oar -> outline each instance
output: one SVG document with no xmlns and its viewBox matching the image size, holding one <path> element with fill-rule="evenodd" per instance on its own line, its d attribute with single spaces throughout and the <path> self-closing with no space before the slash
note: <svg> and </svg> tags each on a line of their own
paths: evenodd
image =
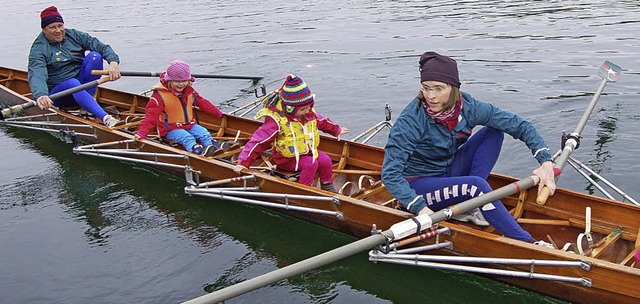
<svg viewBox="0 0 640 304">
<path fill-rule="evenodd" d="M 227 79 L 246 79 L 251 80 L 258 81 L 262 79 L 262 77 L 254 76 L 242 76 L 222 75 L 200 74 L 190 74 L 196 78 L 204 78 Z M 159 77 L 161 73 L 153 72 L 148 72 L 126 71 L 122 71 L 119 73 L 123 76 L 130 76 L 153 77 Z M 92 70 L 92 75 L 107 75 L 110 73 L 106 70 Z"/>
<path fill-rule="evenodd" d="M 368 250 L 388 242 L 392 242 L 420 232 L 432 226 L 432 224 L 447 220 L 458 214 L 462 214 L 488 203 L 504 198 L 537 185 L 540 181 L 539 177 L 534 175 L 502 187 L 482 195 L 438 211 L 430 215 L 420 215 L 414 218 L 394 224 L 387 230 L 355 242 L 268 273 L 185 302 L 189 304 L 218 303 L 259 288 L 275 283 L 279 281 L 331 263 L 345 258 L 360 252 Z M 605 78 L 598 91 L 596 97 L 601 94 L 606 81 L 618 81 L 621 69 L 617 66 L 607 61 L 599 69 L 599 75 Z M 582 126 L 577 129 L 578 135 L 582 130 L 585 123 L 581 123 Z M 586 112 L 590 113 L 593 109 L 593 105 Z M 571 140 L 576 141 L 577 137 Z M 590 116 L 585 113 L 585 117 Z"/>
<path fill-rule="evenodd" d="M 435 223 L 447 220 L 455 215 L 468 212 L 487 203 L 502 199 L 506 197 L 539 184 L 539 177 L 534 175 L 463 202 L 438 211 L 430 215 L 422 215 L 394 224 L 387 230 L 310 258 L 265 274 L 187 301 L 182 303 L 191 304 L 218 303 L 251 291 L 326 265 L 348 257 L 357 253 L 372 249 L 379 245 L 401 239 L 429 228 Z"/>
<path fill-rule="evenodd" d="M 94 87 L 111 80 L 107 77 L 104 77 L 72 88 L 49 95 L 50 99 L 53 100 L 61 98 L 70 95 L 79 91 Z M 36 100 L 31 100 L 31 101 L 18 105 L 13 106 L 2 110 L 0 114 L 0 120 L 4 120 L 7 116 L 18 113 L 24 110 L 32 107 L 37 105 Z"/>
<path fill-rule="evenodd" d="M 562 151 L 555 164 L 556 179 L 559 177 L 573 151 L 578 147 L 581 135 L 581 134 L 601 95 L 605 87 L 608 82 L 617 82 L 621 75 L 621 68 L 618 66 L 606 60 L 598 69 L 598 74 L 602 80 L 599 87 L 573 133 L 569 134 Z M 536 199 L 536 203 L 541 205 L 545 204 L 550 194 L 550 190 L 545 186 Z"/>
</svg>

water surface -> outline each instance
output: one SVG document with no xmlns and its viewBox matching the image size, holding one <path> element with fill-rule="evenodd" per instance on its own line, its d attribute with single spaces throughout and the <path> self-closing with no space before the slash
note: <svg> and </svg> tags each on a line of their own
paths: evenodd
<svg viewBox="0 0 640 304">
<path fill-rule="evenodd" d="M 193 73 L 263 76 L 268 90 L 276 89 L 288 72 L 300 75 L 317 96 L 317 110 L 352 130 L 350 139 L 384 118 L 384 107 L 388 102 L 395 117 L 417 93 L 419 78 L 417 62 L 422 51 L 435 50 L 458 60 L 463 91 L 534 121 L 554 151 L 559 149 L 562 130 L 572 132 L 600 82 L 596 71 L 605 59 L 623 67 L 622 80 L 607 87 L 583 133 L 583 140 L 575 156 L 637 199 L 640 195 L 635 180 L 638 176 L 638 107 L 640 80 L 638 76 L 638 6 L 635 0 L 595 3 L 588 1 L 472 1 L 419 3 L 415 1 L 203 1 L 187 0 L 178 2 L 128 1 L 79 2 L 63 0 L 56 3 L 68 27 L 84 30 L 111 44 L 120 55 L 122 71 L 162 71 L 170 60 L 181 59 L 190 63 Z M 183 180 L 141 166 L 74 155 L 69 146 L 47 134 L 0 127 L 0 227 L 0 296 L 8 303 L 177 303 L 273 270 L 345 244 L 354 238 L 259 208 L 188 196 L 182 192 Z M 365 253 L 228 301 L 232 303 L 470 303 L 555 303 L 559 301 L 469 274 L 369 263 Z M 39 2 L 4 4 L 0 24 L 5 29 L 2 65 L 26 70 L 28 48 L 39 31 L 39 12 L 51 3 Z M 195 88 L 227 112 L 253 100 L 251 90 L 255 87 L 248 81 L 198 79 Z M 518 177 L 525 177 L 537 166 L 525 145 L 508 137 L 495 171 Z M 156 83 L 154 78 L 124 78 L 106 86 L 139 93 Z M 599 193 L 571 170 L 566 170 L 558 185 L 575 190 Z M 385 131 L 370 143 L 384 145 Z"/>
</svg>

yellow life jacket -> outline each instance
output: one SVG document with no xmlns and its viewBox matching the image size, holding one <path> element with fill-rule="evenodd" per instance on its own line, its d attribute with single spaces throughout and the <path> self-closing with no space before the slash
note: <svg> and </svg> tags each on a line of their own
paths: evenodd
<svg viewBox="0 0 640 304">
<path fill-rule="evenodd" d="M 169 130 L 169 124 L 184 125 L 196 123 L 196 119 L 194 117 L 194 105 L 195 101 L 194 94 L 189 94 L 187 97 L 187 103 L 186 105 L 181 102 L 178 96 L 175 96 L 171 91 L 167 89 L 160 83 L 151 88 L 160 95 L 160 100 L 164 105 L 163 113 L 159 115 L 159 120 L 164 122 L 165 126 L 165 129 Z"/>
<path fill-rule="evenodd" d="M 275 143 L 275 148 L 282 156 L 291 158 L 295 156 L 296 162 L 296 172 L 298 169 L 299 157 L 308 153 L 311 150 L 314 162 L 318 156 L 318 146 L 320 141 L 320 137 L 316 118 L 303 124 L 296 120 L 290 120 L 285 116 L 268 108 L 263 108 L 257 112 L 255 118 L 259 119 L 265 116 L 272 117 L 277 123 L 279 127 L 279 131 Z"/>
</svg>

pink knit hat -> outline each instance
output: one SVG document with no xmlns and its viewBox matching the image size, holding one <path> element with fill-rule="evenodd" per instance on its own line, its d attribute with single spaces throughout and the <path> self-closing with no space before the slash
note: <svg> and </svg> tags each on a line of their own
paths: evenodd
<svg viewBox="0 0 640 304">
<path fill-rule="evenodd" d="M 183 81 L 187 80 L 192 82 L 196 79 L 191 75 L 189 66 L 186 62 L 179 60 L 175 60 L 171 62 L 167 67 L 166 74 L 165 72 L 162 79 L 164 82 L 173 81 Z"/>
</svg>

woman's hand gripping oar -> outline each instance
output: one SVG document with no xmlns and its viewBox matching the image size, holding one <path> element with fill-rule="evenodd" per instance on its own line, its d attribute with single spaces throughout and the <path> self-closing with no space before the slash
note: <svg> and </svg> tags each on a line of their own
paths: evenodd
<svg viewBox="0 0 640 304">
<path fill-rule="evenodd" d="M 556 178 L 561 174 L 571 154 L 579 145 L 581 134 L 590 116 L 593 111 L 598 100 L 602 93 L 607 82 L 616 82 L 619 80 L 621 73 L 621 68 L 618 66 L 606 60 L 598 69 L 598 74 L 602 80 L 586 111 L 583 115 L 574 132 L 569 135 L 563 147 L 562 152 L 558 158 L 554 169 Z M 541 191 L 539 191 L 536 203 L 541 205 L 545 204 L 549 196 L 553 194 L 553 189 L 549 189 L 549 187 L 543 187 Z"/>
<path fill-rule="evenodd" d="M 556 189 L 555 177 L 561 172 L 555 168 L 553 162 L 549 161 L 546 161 L 538 168 L 533 171 L 533 174 L 537 176 L 541 180 L 538 184 L 538 198 L 543 191 L 547 191 L 552 196 Z"/>
</svg>

